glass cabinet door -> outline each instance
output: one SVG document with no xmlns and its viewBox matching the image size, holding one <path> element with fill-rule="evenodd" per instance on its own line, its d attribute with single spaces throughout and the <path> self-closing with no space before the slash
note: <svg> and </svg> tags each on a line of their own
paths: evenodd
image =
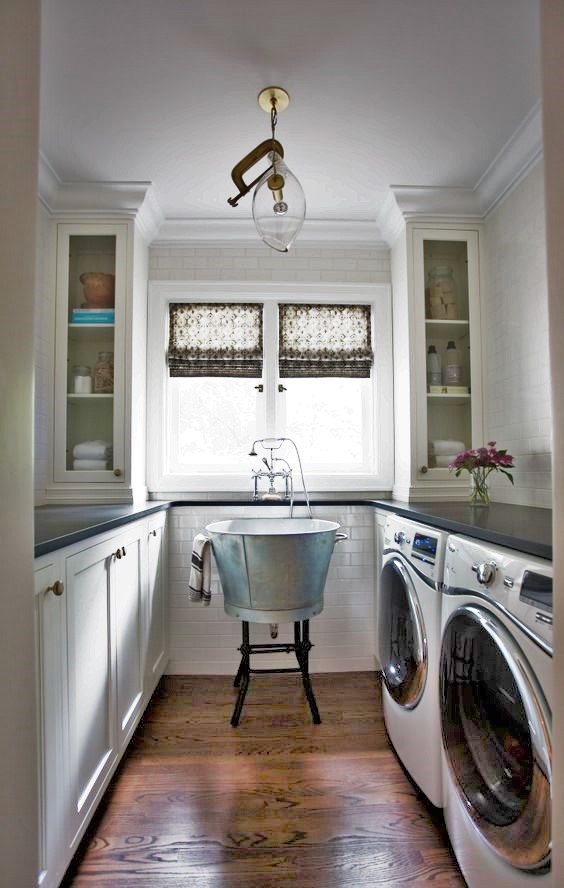
<svg viewBox="0 0 564 888">
<path fill-rule="evenodd" d="M 125 296 L 125 259 L 126 225 L 61 225 L 57 225 L 57 303 L 54 461 L 55 481 L 123 481 L 124 453 L 123 398 L 124 351 L 123 336 L 123 319 Z"/>
<path fill-rule="evenodd" d="M 430 470 L 439 470 L 441 475 L 449 475 L 448 465 L 458 452 L 481 444 L 481 392 L 477 232 L 435 231 L 415 230 L 414 259 L 416 290 L 416 315 L 424 332 L 418 364 L 424 374 L 424 396 L 420 401 L 421 430 L 419 434 L 418 460 L 421 474 L 425 475 Z"/>
</svg>

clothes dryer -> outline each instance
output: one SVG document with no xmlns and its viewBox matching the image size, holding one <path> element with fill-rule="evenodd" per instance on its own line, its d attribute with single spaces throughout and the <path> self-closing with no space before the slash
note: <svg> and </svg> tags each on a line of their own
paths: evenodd
<svg viewBox="0 0 564 888">
<path fill-rule="evenodd" d="M 444 816 L 452 847 L 469 888 L 494 885 L 498 888 L 548 888 L 552 885 L 550 869 L 551 827 L 552 569 L 551 562 L 452 535 L 447 544 L 443 601 L 440 688 L 441 724 L 444 754 Z"/>
<path fill-rule="evenodd" d="M 438 690 L 442 577 L 447 534 L 439 530 L 422 525 L 396 515 L 390 515 L 385 524 L 383 557 L 379 584 L 378 649 L 383 678 L 383 700 L 385 724 L 396 753 L 415 782 L 435 806 L 442 806 L 441 740 Z"/>
</svg>

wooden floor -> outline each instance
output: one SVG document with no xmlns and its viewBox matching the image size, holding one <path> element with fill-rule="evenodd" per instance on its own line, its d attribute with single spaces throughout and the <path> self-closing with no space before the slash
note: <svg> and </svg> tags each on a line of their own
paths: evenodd
<svg viewBox="0 0 564 888">
<path fill-rule="evenodd" d="M 440 815 L 423 799 L 400 766 L 385 734 L 378 680 L 374 673 L 316 674 L 312 677 L 323 724 L 313 726 L 298 675 L 253 676 L 239 728 L 231 729 L 229 721 L 236 694 L 228 677 L 166 677 L 160 684 L 66 878 L 64 888 L 288 888 L 374 888 L 379 885 L 388 888 L 461 888 L 465 885 L 449 848 Z"/>
</svg>

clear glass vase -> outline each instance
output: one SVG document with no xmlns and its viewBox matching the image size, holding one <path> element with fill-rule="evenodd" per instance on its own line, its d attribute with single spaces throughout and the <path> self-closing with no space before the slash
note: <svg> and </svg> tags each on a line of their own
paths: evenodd
<svg viewBox="0 0 564 888">
<path fill-rule="evenodd" d="M 472 485 L 472 490 L 469 499 L 469 504 L 473 506 L 486 506 L 490 504 L 490 496 L 485 473 L 479 471 L 471 473 Z"/>
</svg>

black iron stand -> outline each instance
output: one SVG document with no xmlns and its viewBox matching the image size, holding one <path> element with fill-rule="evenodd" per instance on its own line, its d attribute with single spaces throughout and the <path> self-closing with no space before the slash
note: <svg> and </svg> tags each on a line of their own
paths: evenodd
<svg viewBox="0 0 564 888">
<path fill-rule="evenodd" d="M 309 652 L 312 647 L 309 637 L 309 620 L 294 623 L 294 643 L 285 644 L 281 643 L 250 644 L 249 623 L 242 621 L 242 643 L 239 649 L 241 653 L 241 661 L 234 682 L 234 686 L 240 688 L 230 724 L 235 728 L 239 723 L 241 713 L 248 688 L 251 674 L 301 673 L 304 688 L 314 724 L 320 724 L 321 720 L 311 683 L 309 672 Z M 263 654 L 276 652 L 295 653 L 299 666 L 294 668 L 266 669 L 251 669 L 250 664 L 250 654 Z"/>
</svg>

